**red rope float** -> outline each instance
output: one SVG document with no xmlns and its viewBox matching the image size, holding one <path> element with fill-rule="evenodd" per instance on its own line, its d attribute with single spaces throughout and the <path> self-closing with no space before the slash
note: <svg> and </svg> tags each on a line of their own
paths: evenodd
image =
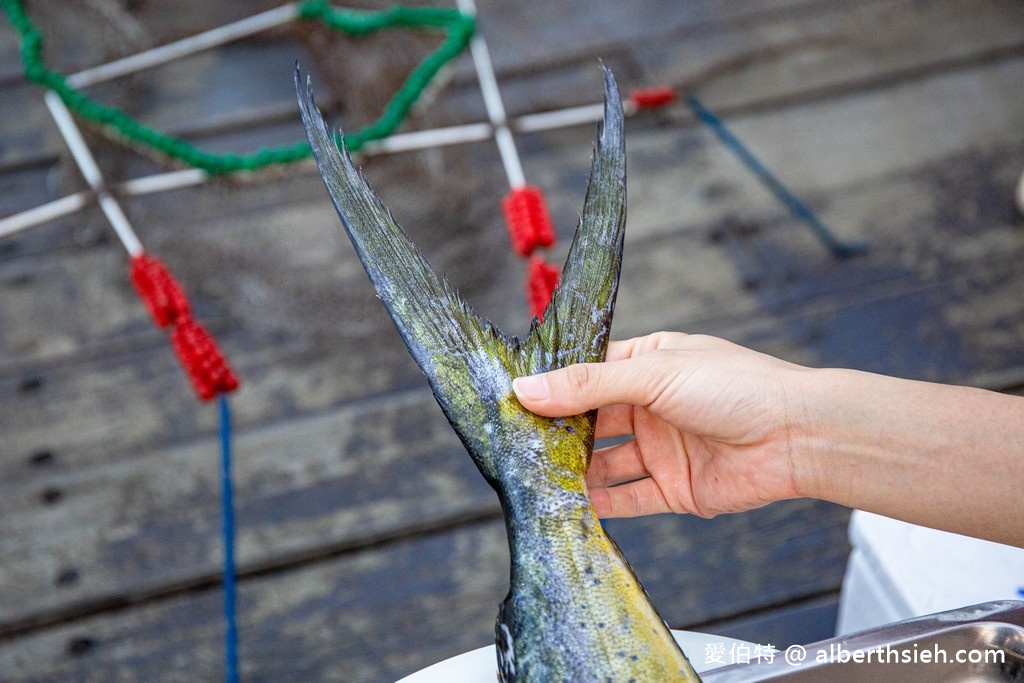
<svg viewBox="0 0 1024 683">
<path fill-rule="evenodd" d="M 172 326 L 170 341 L 180 363 L 188 376 L 197 395 L 203 401 L 211 400 L 221 393 L 227 393 L 238 388 L 239 383 L 209 331 L 193 319 L 187 296 L 168 268 L 157 258 L 143 253 L 131 258 L 130 278 L 133 285 L 157 326 L 161 328 Z"/>
</svg>

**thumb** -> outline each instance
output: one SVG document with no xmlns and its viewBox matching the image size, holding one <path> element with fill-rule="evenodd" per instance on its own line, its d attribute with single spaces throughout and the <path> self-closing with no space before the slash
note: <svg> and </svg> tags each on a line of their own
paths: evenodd
<svg viewBox="0 0 1024 683">
<path fill-rule="evenodd" d="M 642 402 L 639 389 L 642 385 L 631 371 L 631 360 L 578 364 L 537 375 L 515 378 L 512 383 L 513 390 L 523 406 L 532 412 L 549 417 L 559 417 L 575 415 L 612 404 Z"/>
</svg>

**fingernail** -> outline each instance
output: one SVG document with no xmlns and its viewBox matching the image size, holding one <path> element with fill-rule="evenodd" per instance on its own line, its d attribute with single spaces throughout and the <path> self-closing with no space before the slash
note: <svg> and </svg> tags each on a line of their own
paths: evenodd
<svg viewBox="0 0 1024 683">
<path fill-rule="evenodd" d="M 518 398 L 534 401 L 544 400 L 550 398 L 550 393 L 546 379 L 542 376 L 527 376 L 513 379 L 512 386 Z"/>
</svg>

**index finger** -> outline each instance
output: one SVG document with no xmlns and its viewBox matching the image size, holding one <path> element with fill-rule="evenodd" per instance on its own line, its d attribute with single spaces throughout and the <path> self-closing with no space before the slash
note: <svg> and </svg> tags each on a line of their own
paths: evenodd
<svg viewBox="0 0 1024 683">
<path fill-rule="evenodd" d="M 595 439 L 601 439 L 633 434 L 633 407 L 625 404 L 618 404 L 603 407 L 598 410 L 595 428 Z"/>
</svg>

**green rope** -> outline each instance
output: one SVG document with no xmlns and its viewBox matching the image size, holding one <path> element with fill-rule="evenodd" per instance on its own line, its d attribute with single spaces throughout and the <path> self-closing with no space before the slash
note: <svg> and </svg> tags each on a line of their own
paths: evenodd
<svg viewBox="0 0 1024 683">
<path fill-rule="evenodd" d="M 290 163 L 310 157 L 312 152 L 306 140 L 279 147 L 263 148 L 249 154 L 217 154 L 201 150 L 187 142 L 145 125 L 119 109 L 101 104 L 68 84 L 64 75 L 49 68 L 43 58 L 43 34 L 33 23 L 24 8 L 23 0 L 0 0 L 0 5 L 21 37 L 21 56 L 25 76 L 29 81 L 48 88 L 58 95 L 68 108 L 86 119 L 111 128 L 127 140 L 155 149 L 166 156 L 215 175 L 254 170 L 273 165 Z M 446 33 L 443 43 L 416 66 L 399 89 L 386 105 L 381 116 L 370 125 L 345 135 L 344 142 L 352 153 L 370 141 L 384 138 L 396 131 L 418 98 L 441 68 L 464 50 L 474 32 L 474 19 L 469 16 L 449 8 L 395 6 L 380 12 L 334 8 L 325 0 L 306 0 L 298 5 L 298 17 L 307 20 L 315 20 L 334 30 L 357 36 L 391 28 L 416 28 L 442 30 Z"/>
</svg>

